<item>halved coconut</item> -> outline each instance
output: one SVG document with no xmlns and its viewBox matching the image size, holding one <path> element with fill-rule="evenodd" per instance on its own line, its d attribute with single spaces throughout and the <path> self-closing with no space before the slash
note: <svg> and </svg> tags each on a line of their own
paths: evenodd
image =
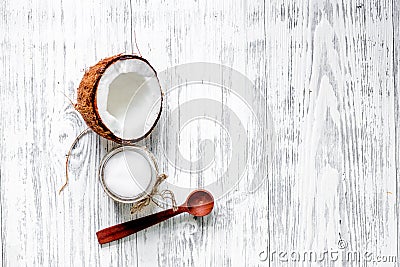
<svg viewBox="0 0 400 267">
<path fill-rule="evenodd" d="M 120 143 L 134 143 L 146 137 L 152 131 L 160 117 L 162 108 L 162 98 L 163 94 L 157 77 L 157 73 L 147 60 L 134 55 L 117 55 L 102 60 L 88 70 L 85 74 L 78 89 L 78 94 L 77 103 L 75 107 L 81 114 L 88 126 L 99 135 L 110 140 Z"/>
</svg>

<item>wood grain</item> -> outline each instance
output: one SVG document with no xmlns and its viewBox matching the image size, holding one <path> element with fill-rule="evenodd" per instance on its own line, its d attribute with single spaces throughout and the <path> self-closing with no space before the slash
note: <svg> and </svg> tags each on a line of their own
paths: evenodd
<svg viewBox="0 0 400 267">
<path fill-rule="evenodd" d="M 395 147 L 396 154 L 395 156 L 396 160 L 395 164 L 396 168 L 396 186 L 397 184 L 396 193 L 396 199 L 397 239 L 397 255 L 400 256 L 400 226 L 398 222 L 400 221 L 400 211 L 399 213 L 400 204 L 399 206 L 400 200 L 400 153 L 399 155 L 400 147 L 400 87 L 400 2 L 396 1 L 393 1 L 393 66 L 393 71 L 395 103 L 395 132 L 396 136 Z"/>
<path fill-rule="evenodd" d="M 395 190 L 396 186 L 394 141 L 393 84 L 392 44 L 393 34 L 390 26 L 392 19 L 392 3 L 382 1 L 376 6 L 370 1 L 357 6 L 355 2 L 335 1 L 324 2 L 312 1 L 293 5 L 281 10 L 281 15 L 290 22 L 272 19 L 266 23 L 276 29 L 269 39 L 275 45 L 272 56 L 281 60 L 271 69 L 288 76 L 280 79 L 279 88 L 288 88 L 268 95 L 286 108 L 280 111 L 274 111 L 276 121 L 280 121 L 277 136 L 285 136 L 276 147 L 282 148 L 277 153 L 276 171 L 273 175 L 270 196 L 272 207 L 270 215 L 274 232 L 272 236 L 273 250 L 318 251 L 338 248 L 339 239 L 346 240 L 348 251 L 369 251 L 377 255 L 396 255 L 397 230 Z M 348 262 L 339 262 L 339 266 L 354 266 Z"/>
<path fill-rule="evenodd" d="M 277 257 L 260 260 L 260 251 L 304 252 L 338 248 L 339 239 L 347 243 L 346 251 L 370 252 L 376 255 L 400 255 L 399 218 L 400 76 L 400 5 L 398 1 L 384 0 L 344 1 L 340 0 L 278 1 L 183 1 L 95 0 L 73 1 L 51 0 L 3 1 L 0 5 L 1 52 L 0 107 L 1 120 L 0 187 L 1 266 L 288 266 L 382 266 L 382 263 L 325 261 L 321 263 L 297 262 L 280 262 Z M 105 57 L 123 52 L 135 52 L 134 30 L 141 53 L 159 71 L 188 62 L 211 62 L 226 65 L 246 75 L 266 98 L 267 108 L 260 99 L 252 104 L 257 108 L 271 111 L 276 136 L 275 155 L 270 169 L 259 174 L 268 177 L 254 193 L 247 192 L 240 187 L 217 201 L 213 213 L 206 218 L 194 218 L 188 215 L 178 217 L 119 241 L 99 247 L 95 234 L 98 230 L 130 219 L 129 206 L 113 202 L 103 191 L 97 177 L 100 160 L 113 145 L 90 132 L 77 143 L 70 160 L 70 184 L 60 196 L 56 192 L 63 183 L 65 155 L 76 136 L 87 127 L 63 94 L 75 100 L 76 91 L 85 69 Z M 163 132 L 156 132 L 154 136 L 140 143 L 149 146 L 157 157 L 161 157 L 159 137 Z M 150 207 L 136 216 L 142 216 L 158 209 Z M 161 169 L 166 170 L 166 162 L 160 162 Z"/>
</svg>

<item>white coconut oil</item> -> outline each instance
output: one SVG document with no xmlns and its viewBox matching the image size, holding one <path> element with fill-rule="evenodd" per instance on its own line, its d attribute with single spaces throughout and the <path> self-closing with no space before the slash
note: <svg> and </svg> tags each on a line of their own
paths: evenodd
<svg viewBox="0 0 400 267">
<path fill-rule="evenodd" d="M 132 199 L 142 195 L 148 188 L 155 176 L 155 170 L 153 165 L 149 158 L 144 151 L 129 149 L 124 149 L 111 156 L 103 167 L 103 182 L 106 188 L 114 195 L 123 199 Z"/>
</svg>

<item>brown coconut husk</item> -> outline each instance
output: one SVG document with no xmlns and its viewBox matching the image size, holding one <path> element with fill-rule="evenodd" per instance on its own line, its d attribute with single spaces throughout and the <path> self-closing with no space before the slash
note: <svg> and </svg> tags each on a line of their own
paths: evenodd
<svg viewBox="0 0 400 267">
<path fill-rule="evenodd" d="M 78 89 L 77 102 L 75 105 L 75 109 L 80 113 L 88 126 L 95 132 L 106 139 L 122 144 L 131 144 L 139 141 L 147 137 L 152 131 L 156 125 L 161 115 L 162 108 L 163 94 L 161 90 L 161 101 L 160 110 L 154 123 L 150 130 L 142 136 L 136 139 L 129 139 L 131 140 L 122 139 L 114 135 L 106 126 L 103 122 L 98 112 L 96 94 L 99 81 L 107 68 L 114 63 L 120 60 L 135 59 L 141 60 L 148 64 L 157 76 L 157 73 L 147 60 L 141 57 L 134 55 L 125 55 L 119 54 L 117 55 L 103 59 L 95 65 L 89 68 L 89 69 L 84 75 Z"/>
</svg>

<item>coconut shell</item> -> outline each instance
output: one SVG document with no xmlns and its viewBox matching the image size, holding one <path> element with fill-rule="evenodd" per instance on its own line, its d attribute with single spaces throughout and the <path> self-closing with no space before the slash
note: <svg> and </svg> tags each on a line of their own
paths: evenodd
<svg viewBox="0 0 400 267">
<path fill-rule="evenodd" d="M 157 78 L 157 73 L 147 60 L 135 55 L 125 55 L 120 54 L 103 59 L 95 65 L 89 68 L 84 75 L 80 83 L 77 93 L 77 103 L 75 104 L 75 108 L 82 116 L 86 123 L 94 132 L 107 139 L 122 144 L 128 144 L 137 142 L 148 136 L 152 131 L 156 125 L 160 117 L 162 108 L 163 95 L 162 91 L 160 92 L 161 96 L 161 104 L 159 113 L 153 125 L 149 131 L 139 138 L 130 140 L 122 139 L 116 136 L 106 127 L 99 114 L 97 106 L 97 88 L 100 80 L 106 69 L 114 63 L 120 60 L 134 59 L 138 59 L 143 61 L 150 66 L 150 67 L 154 72 Z"/>
</svg>

